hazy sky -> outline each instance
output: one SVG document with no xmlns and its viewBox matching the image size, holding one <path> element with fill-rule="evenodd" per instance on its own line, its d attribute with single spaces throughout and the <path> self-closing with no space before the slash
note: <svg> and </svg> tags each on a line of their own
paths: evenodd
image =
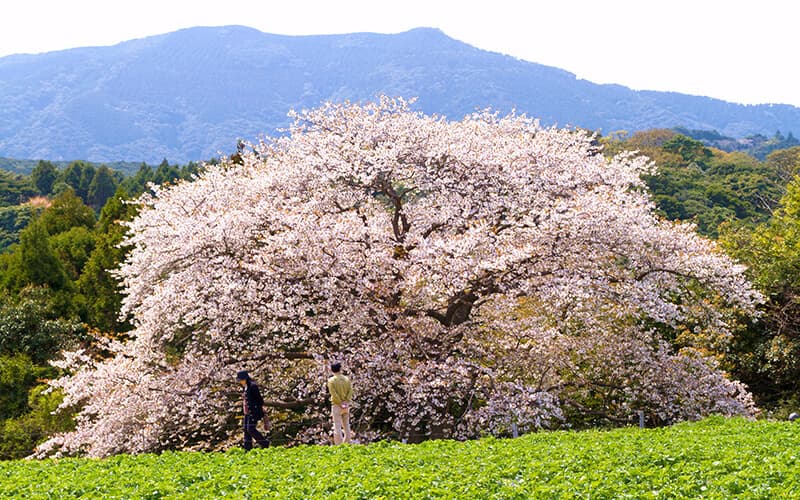
<svg viewBox="0 0 800 500">
<path fill-rule="evenodd" d="M 270 33 L 297 35 L 361 32 L 395 33 L 416 27 L 437 27 L 452 37 L 480 48 L 567 70 L 595 83 L 617 83 L 636 89 L 667 90 L 714 97 L 741 103 L 789 103 L 800 107 L 800 69 L 797 64 L 800 17 L 793 2 L 786 0 L 585 0 L 518 0 L 450 1 L 422 0 L 323 1 L 215 0 L 5 0 L 0 5 L 0 56 L 16 53 L 34 53 L 90 45 L 105 45 L 193 26 L 246 25 Z"/>
</svg>

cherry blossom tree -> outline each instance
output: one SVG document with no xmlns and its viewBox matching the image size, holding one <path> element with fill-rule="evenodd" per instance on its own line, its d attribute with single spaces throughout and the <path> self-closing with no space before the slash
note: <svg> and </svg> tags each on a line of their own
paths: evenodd
<svg viewBox="0 0 800 500">
<path fill-rule="evenodd" d="M 276 428 L 295 442 L 327 442 L 329 431 L 325 381 L 328 362 L 340 359 L 354 382 L 357 396 L 352 421 L 360 441 L 389 437 L 413 440 L 435 437 L 465 438 L 508 433 L 513 425 L 528 431 L 590 417 L 622 422 L 641 409 L 656 423 L 698 418 L 711 413 L 752 415 L 753 403 L 743 385 L 727 379 L 712 357 L 728 343 L 736 319 L 751 314 L 759 297 L 743 277 L 743 269 L 689 226 L 659 220 L 639 175 L 652 168 L 646 159 L 623 153 L 608 161 L 584 132 L 542 127 L 524 116 L 477 113 L 458 122 L 414 112 L 404 100 L 384 98 L 373 104 L 330 104 L 296 114 L 289 135 L 241 148 L 239 153 L 205 169 L 193 182 L 182 182 L 144 196 L 125 243 L 134 249 L 119 271 L 125 294 L 123 313 L 135 318 L 130 340 L 105 346 L 114 356 L 97 361 L 85 352 L 66 353 L 64 364 L 73 374 L 53 383 L 65 392 L 64 406 L 80 406 L 76 431 L 51 438 L 39 453 L 103 455 L 174 448 L 213 449 L 231 445 L 238 439 L 236 370 L 247 369 L 261 385 Z"/>
</svg>

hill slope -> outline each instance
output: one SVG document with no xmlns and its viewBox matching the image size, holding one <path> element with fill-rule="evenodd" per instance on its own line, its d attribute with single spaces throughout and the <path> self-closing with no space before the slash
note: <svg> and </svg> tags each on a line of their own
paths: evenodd
<svg viewBox="0 0 800 500">
<path fill-rule="evenodd" d="M 82 48 L 36 55 L 17 55 L 0 58 L 0 156 L 19 158 L 82 159 L 97 161 L 123 160 L 157 162 L 163 158 L 180 162 L 209 158 L 221 151 L 231 151 L 238 137 L 253 141 L 261 133 L 271 134 L 288 123 L 286 111 L 316 106 L 326 100 L 364 100 L 381 93 L 407 97 L 419 96 L 417 107 L 428 113 L 440 113 L 456 120 L 478 108 L 491 107 L 504 113 L 514 108 L 548 124 L 575 125 L 604 132 L 678 126 L 694 129 L 713 129 L 735 137 L 759 133 L 770 135 L 778 131 L 800 133 L 800 108 L 784 105 L 744 106 L 708 98 L 661 92 L 635 91 L 616 85 L 599 85 L 577 78 L 569 72 L 478 49 L 455 40 L 434 29 L 421 28 L 394 35 L 359 34 L 293 37 L 267 34 L 250 28 L 232 26 L 212 28 L 193 28 L 105 47 Z"/>
</svg>

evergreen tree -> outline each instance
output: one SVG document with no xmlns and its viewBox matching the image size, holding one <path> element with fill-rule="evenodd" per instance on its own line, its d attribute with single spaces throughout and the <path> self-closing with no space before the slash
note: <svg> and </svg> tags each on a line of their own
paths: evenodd
<svg viewBox="0 0 800 500">
<path fill-rule="evenodd" d="M 75 226 L 68 230 L 51 236 L 49 240 L 52 250 L 64 267 L 67 274 L 72 281 L 77 280 L 82 272 L 87 261 L 95 247 L 97 242 L 97 237 L 94 232 L 83 226 Z"/>
<path fill-rule="evenodd" d="M 180 170 L 175 166 L 170 165 L 165 158 L 159 165 L 156 170 L 153 182 L 160 185 L 172 182 L 180 177 Z"/>
<path fill-rule="evenodd" d="M 145 163 L 142 163 L 137 171 L 135 175 L 125 178 L 120 184 L 128 194 L 134 197 L 142 193 L 146 190 L 147 183 L 154 181 L 154 173 L 151 167 Z"/>
<path fill-rule="evenodd" d="M 93 229 L 96 223 L 95 214 L 93 210 L 85 205 L 73 190 L 67 190 L 56 197 L 52 202 L 51 206 L 46 209 L 42 214 L 41 218 L 49 236 L 67 231 L 73 227 L 80 226 L 84 227 L 88 229 Z"/>
<path fill-rule="evenodd" d="M 114 193 L 117 187 L 117 182 L 111 170 L 107 166 L 103 165 L 97 169 L 93 178 L 88 188 L 88 205 L 99 210 Z"/>
<path fill-rule="evenodd" d="M 118 222 L 132 219 L 137 210 L 135 205 L 123 203 L 127 196 L 121 187 L 104 206 L 97 227 L 97 243 L 84 268 L 77 284 L 80 292 L 86 301 L 85 315 L 88 324 L 105 332 L 123 332 L 130 329 L 130 324 L 126 321 L 121 321 L 119 317 L 122 298 L 119 289 L 119 281 L 110 271 L 119 267 L 130 249 L 119 247 L 127 229 Z"/>
<path fill-rule="evenodd" d="M 17 287 L 21 288 L 27 284 L 44 285 L 56 290 L 64 289 L 67 285 L 68 279 L 63 266 L 52 250 L 48 241 L 49 235 L 43 220 L 39 219 L 28 226 L 20 235 L 20 242 L 16 252 L 19 264 L 19 273 L 17 277 Z"/>
<path fill-rule="evenodd" d="M 39 193 L 46 196 L 52 192 L 52 189 L 59 176 L 59 171 L 51 162 L 42 160 L 41 159 L 31 173 L 31 178 Z"/>
<path fill-rule="evenodd" d="M 67 168 L 63 174 L 62 180 L 70 187 L 74 190 L 76 195 L 86 202 L 88 195 L 89 186 L 95 174 L 95 169 L 90 165 L 82 161 L 73 161 Z"/>
</svg>

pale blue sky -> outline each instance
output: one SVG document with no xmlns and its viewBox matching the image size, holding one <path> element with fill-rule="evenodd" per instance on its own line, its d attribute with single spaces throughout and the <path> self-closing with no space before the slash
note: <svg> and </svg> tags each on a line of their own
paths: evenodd
<svg viewBox="0 0 800 500">
<path fill-rule="evenodd" d="M 660 0 L 547 0 L 436 1 L 432 0 L 383 1 L 379 0 L 319 1 L 286 0 L 279 2 L 264 0 L 187 1 L 151 0 L 12 0 L 0 3 L 0 56 L 16 53 L 34 53 L 90 45 L 105 45 L 193 26 L 246 25 L 265 32 L 296 35 L 358 32 L 394 33 L 421 26 L 436 27 L 452 37 L 475 46 L 567 70 L 595 83 L 618 83 L 636 89 L 667 90 L 714 97 L 741 103 L 789 103 L 800 107 L 800 72 L 797 68 L 798 8 L 786 0 Z"/>
</svg>

